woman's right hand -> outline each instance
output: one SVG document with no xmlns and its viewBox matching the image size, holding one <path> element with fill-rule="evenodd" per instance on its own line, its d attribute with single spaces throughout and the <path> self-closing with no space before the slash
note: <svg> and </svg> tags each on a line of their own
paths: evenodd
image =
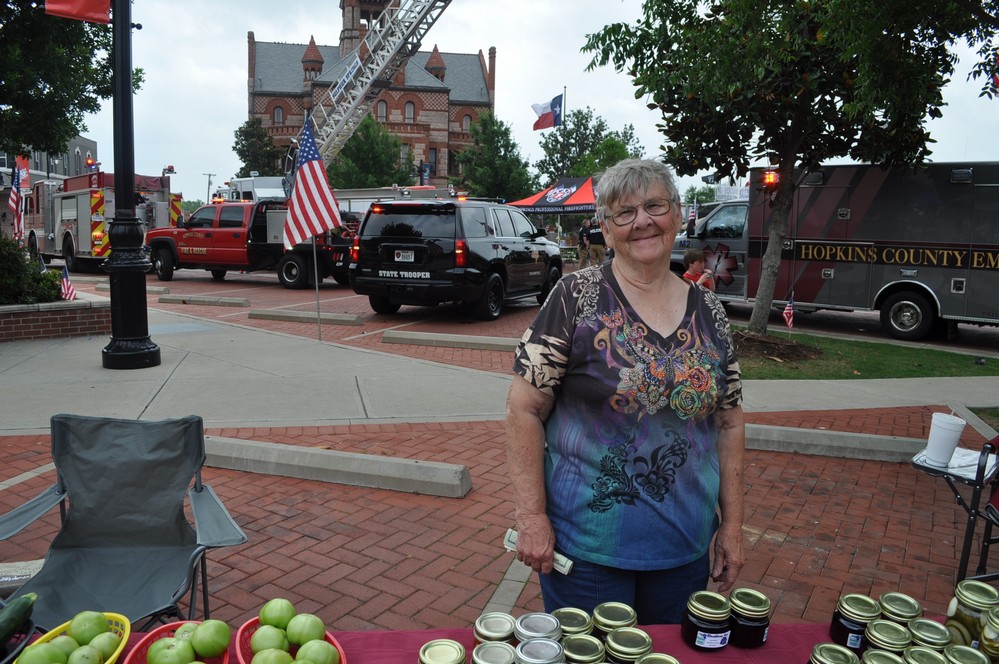
<svg viewBox="0 0 999 664">
<path fill-rule="evenodd" d="M 547 574 L 551 572 L 553 568 L 555 536 L 547 515 L 543 514 L 523 515 L 518 518 L 516 528 L 518 532 L 517 553 L 517 559 L 522 562 L 536 572 Z"/>
</svg>

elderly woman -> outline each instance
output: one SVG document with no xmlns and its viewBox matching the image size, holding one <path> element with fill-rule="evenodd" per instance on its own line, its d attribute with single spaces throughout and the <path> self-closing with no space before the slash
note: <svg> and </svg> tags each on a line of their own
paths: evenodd
<svg viewBox="0 0 999 664">
<path fill-rule="evenodd" d="M 596 215 L 614 252 L 614 260 L 566 275 L 552 292 L 517 349 L 507 411 L 508 460 L 515 499 L 519 559 L 539 573 L 546 612 L 568 605 L 590 611 L 602 601 L 620 601 L 637 609 L 639 624 L 680 623 L 689 594 L 706 588 L 709 577 L 728 591 L 742 566 L 744 424 L 740 374 L 730 327 L 722 306 L 712 292 L 693 286 L 670 271 L 670 255 L 681 220 L 678 194 L 667 166 L 655 161 L 627 160 L 607 170 L 600 181 Z M 575 561 L 570 575 L 551 573 L 555 550 Z"/>
</svg>

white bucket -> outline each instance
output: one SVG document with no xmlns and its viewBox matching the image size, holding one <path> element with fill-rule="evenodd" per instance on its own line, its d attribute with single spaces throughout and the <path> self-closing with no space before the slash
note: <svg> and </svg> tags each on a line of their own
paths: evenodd
<svg viewBox="0 0 999 664">
<path fill-rule="evenodd" d="M 935 412 L 933 413 L 926 451 L 926 459 L 929 464 L 945 468 L 949 463 L 958 444 L 966 423 L 963 419 L 946 413 Z"/>
</svg>

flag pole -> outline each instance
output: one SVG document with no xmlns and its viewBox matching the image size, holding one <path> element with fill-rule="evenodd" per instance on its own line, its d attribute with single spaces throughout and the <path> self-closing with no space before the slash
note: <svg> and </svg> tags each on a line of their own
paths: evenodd
<svg viewBox="0 0 999 664">
<path fill-rule="evenodd" d="M 318 341 L 322 342 L 322 328 L 320 308 L 319 278 L 318 262 L 316 244 L 316 237 L 312 235 L 313 271 L 313 275 L 315 287 L 316 306 Z"/>
<path fill-rule="evenodd" d="M 561 122 L 560 127 L 560 132 L 562 137 L 561 150 L 561 176 L 566 177 L 566 170 L 565 166 L 566 160 L 566 151 L 567 135 L 565 130 L 567 114 L 567 87 L 563 86 Z"/>
</svg>

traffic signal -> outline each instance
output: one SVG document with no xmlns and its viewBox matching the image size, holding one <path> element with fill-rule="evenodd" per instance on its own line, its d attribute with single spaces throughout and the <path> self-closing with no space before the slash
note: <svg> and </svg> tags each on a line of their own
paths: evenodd
<svg viewBox="0 0 999 664">
<path fill-rule="evenodd" d="M 762 183 L 764 188 L 771 191 L 776 189 L 779 183 L 779 173 L 775 170 L 765 170 L 762 175 Z"/>
</svg>

